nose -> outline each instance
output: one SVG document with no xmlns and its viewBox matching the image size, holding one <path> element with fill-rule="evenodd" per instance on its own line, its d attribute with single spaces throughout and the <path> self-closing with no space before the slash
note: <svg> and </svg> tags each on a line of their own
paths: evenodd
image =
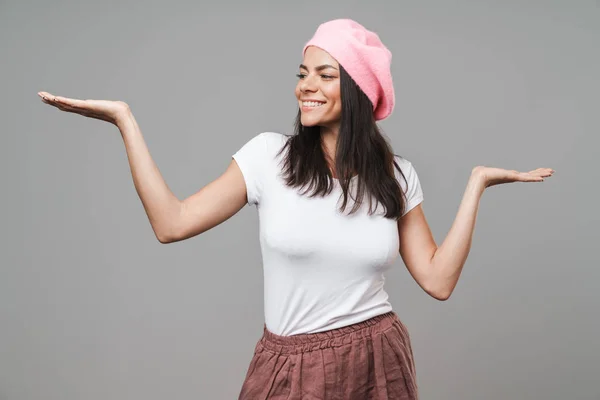
<svg viewBox="0 0 600 400">
<path fill-rule="evenodd" d="M 316 86 L 313 80 L 310 75 L 305 75 L 300 84 L 300 90 L 303 92 L 311 91 L 315 91 L 316 90 Z"/>
</svg>

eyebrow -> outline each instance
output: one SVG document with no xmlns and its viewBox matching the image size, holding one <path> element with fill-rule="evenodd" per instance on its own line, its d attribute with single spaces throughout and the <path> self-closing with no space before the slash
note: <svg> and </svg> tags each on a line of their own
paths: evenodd
<svg viewBox="0 0 600 400">
<path fill-rule="evenodd" d="M 334 66 L 328 64 L 324 64 L 316 67 L 315 68 L 316 71 L 320 71 L 328 68 L 332 68 L 337 70 L 337 68 L 333 67 Z M 300 64 L 299 67 L 299 68 L 303 69 L 308 70 L 308 69 L 304 64 Z"/>
</svg>

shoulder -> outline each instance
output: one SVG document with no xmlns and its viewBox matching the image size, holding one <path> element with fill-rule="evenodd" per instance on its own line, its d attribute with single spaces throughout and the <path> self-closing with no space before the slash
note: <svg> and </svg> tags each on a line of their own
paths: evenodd
<svg viewBox="0 0 600 400">
<path fill-rule="evenodd" d="M 253 154 L 264 156 L 270 153 L 274 150 L 282 146 L 287 136 L 276 132 L 269 131 L 265 131 L 246 138 L 238 153 Z"/>
<path fill-rule="evenodd" d="M 264 168 L 276 168 L 278 165 L 278 155 L 282 153 L 280 151 L 290 137 L 281 133 L 272 131 L 264 131 L 250 137 L 233 156 L 237 160 L 246 161 L 252 163 L 264 170 Z"/>
<path fill-rule="evenodd" d="M 396 163 L 401 170 L 404 175 L 409 174 L 414 167 L 413 166 L 412 162 L 405 158 L 399 155 L 394 155 L 394 159 Z M 396 166 L 394 166 L 394 170 L 396 174 L 399 174 L 398 170 Z"/>
<path fill-rule="evenodd" d="M 399 167 L 394 166 L 394 173 L 397 179 L 400 183 L 402 188 L 405 189 L 419 184 L 419 178 L 416 169 L 411 161 L 401 156 L 395 155 L 394 160 Z M 398 170 L 398 167 L 401 169 L 401 174 Z"/>
<path fill-rule="evenodd" d="M 266 143 L 269 148 L 276 148 L 282 146 L 291 136 L 279 132 L 269 131 L 264 131 L 257 135 Z"/>
<path fill-rule="evenodd" d="M 257 137 L 260 137 L 260 141 L 264 143 L 264 150 L 266 155 L 268 159 L 273 160 L 276 158 L 283 146 L 284 146 L 291 136 L 279 132 L 269 131 L 265 131 L 257 135 Z"/>
<path fill-rule="evenodd" d="M 274 149 L 283 145 L 287 140 L 290 136 L 285 135 L 281 133 L 272 131 L 263 131 L 253 136 L 248 139 L 248 143 L 252 142 L 254 144 L 258 147 L 262 147 L 266 150 L 270 149 Z"/>
</svg>

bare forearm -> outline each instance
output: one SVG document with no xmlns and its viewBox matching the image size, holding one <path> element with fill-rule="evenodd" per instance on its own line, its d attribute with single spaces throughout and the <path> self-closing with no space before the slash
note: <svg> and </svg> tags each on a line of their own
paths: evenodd
<svg viewBox="0 0 600 400">
<path fill-rule="evenodd" d="M 158 241 L 164 242 L 173 234 L 174 224 L 180 215 L 181 203 L 168 187 L 155 163 L 152 158 L 145 142 L 141 131 L 132 113 L 128 111 L 123 113 L 119 119 L 117 125 L 121 133 L 125 146 L 134 184 Z"/>
<path fill-rule="evenodd" d="M 470 250 L 480 200 L 484 191 L 485 187 L 481 179 L 476 173 L 472 173 L 465 191 L 455 219 L 445 239 L 435 252 L 432 261 L 432 268 L 434 273 L 437 291 L 441 297 L 446 298 L 450 296 L 456 285 Z"/>
</svg>

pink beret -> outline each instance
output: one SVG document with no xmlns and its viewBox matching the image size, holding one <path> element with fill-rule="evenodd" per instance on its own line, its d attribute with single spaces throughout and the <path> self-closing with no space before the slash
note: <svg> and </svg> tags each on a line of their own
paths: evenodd
<svg viewBox="0 0 600 400">
<path fill-rule="evenodd" d="M 392 55 L 388 48 L 383 44 L 376 33 L 368 30 L 357 22 L 350 19 L 336 19 L 321 24 L 317 29 L 314 35 L 305 45 L 302 52 L 304 54 L 308 46 L 316 46 L 327 52 L 338 61 L 367 96 L 373 104 L 374 119 L 379 120 L 385 119 L 393 112 L 395 97 L 390 67 Z"/>
</svg>

